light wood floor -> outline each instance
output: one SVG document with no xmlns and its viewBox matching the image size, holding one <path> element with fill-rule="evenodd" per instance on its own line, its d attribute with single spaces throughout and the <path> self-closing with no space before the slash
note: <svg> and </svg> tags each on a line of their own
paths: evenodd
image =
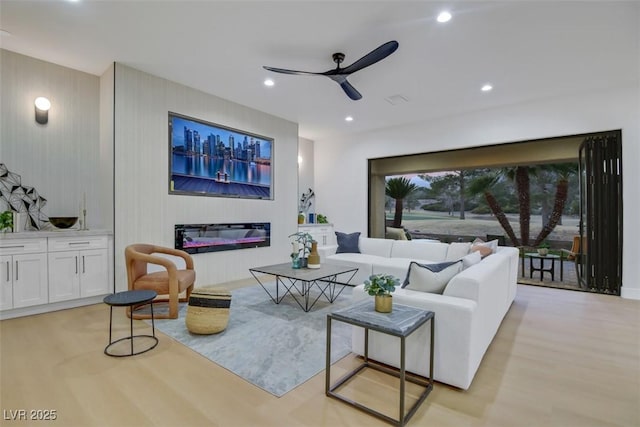
<svg viewBox="0 0 640 427">
<path fill-rule="evenodd" d="M 160 344 L 152 351 L 135 357 L 121 359 L 104 356 L 103 349 L 108 338 L 109 309 L 102 304 L 0 322 L 0 405 L 3 412 L 0 425 L 121 426 L 382 426 L 387 424 L 324 395 L 324 371 L 282 398 L 276 398 L 202 357 L 163 334 L 159 334 Z M 640 302 L 611 296 L 519 285 L 517 297 L 487 353 L 470 389 L 464 392 L 439 383 L 408 425 L 419 426 L 640 426 Z M 393 380 L 373 372 L 346 391 L 391 411 L 395 410 L 397 398 L 387 396 Z M 11 411 L 19 410 L 56 410 L 57 421 L 9 421 Z M 347 356 L 332 371 L 338 375 L 356 362 Z M 128 326 L 122 311 L 116 311 L 120 320 L 116 330 L 125 333 Z M 135 321 L 141 332 L 147 324 Z M 247 285 L 242 281 L 229 287 Z"/>
</svg>

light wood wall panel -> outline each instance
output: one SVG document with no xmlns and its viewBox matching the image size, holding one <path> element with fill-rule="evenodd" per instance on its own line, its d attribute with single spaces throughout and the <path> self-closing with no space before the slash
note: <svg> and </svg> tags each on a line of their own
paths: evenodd
<svg viewBox="0 0 640 427">
<path fill-rule="evenodd" d="M 126 289 L 124 249 L 130 243 L 143 242 L 174 247 L 174 224 L 194 223 L 270 222 L 272 229 L 271 247 L 236 250 L 194 255 L 198 287 L 248 277 L 250 267 L 279 262 L 285 262 L 289 259 L 290 245 L 288 236 L 297 230 L 298 178 L 297 174 L 298 128 L 296 124 L 134 69 L 122 64 L 115 64 L 115 225 L 116 289 Z M 274 200 L 260 200 L 174 195 L 168 193 L 168 163 L 169 159 L 168 118 L 169 111 L 274 138 Z"/>
</svg>

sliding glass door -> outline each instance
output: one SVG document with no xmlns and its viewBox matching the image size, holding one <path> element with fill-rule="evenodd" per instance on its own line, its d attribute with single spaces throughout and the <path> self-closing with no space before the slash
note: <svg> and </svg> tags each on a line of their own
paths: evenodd
<svg viewBox="0 0 640 427">
<path fill-rule="evenodd" d="M 580 192 L 580 227 L 581 243 L 576 265 L 579 284 L 585 290 L 599 293 L 619 295 L 622 277 L 622 241 L 623 237 L 622 208 L 621 131 L 611 131 L 588 136 L 581 145 L 579 154 Z"/>
</svg>

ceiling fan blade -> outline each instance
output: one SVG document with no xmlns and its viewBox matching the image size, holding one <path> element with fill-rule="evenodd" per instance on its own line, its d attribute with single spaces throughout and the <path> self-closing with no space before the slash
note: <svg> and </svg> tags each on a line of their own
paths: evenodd
<svg viewBox="0 0 640 427">
<path fill-rule="evenodd" d="M 263 66 L 264 69 L 275 72 L 279 73 L 295 75 L 322 75 L 322 73 L 318 73 L 302 71 L 284 69 L 265 66 Z"/>
<path fill-rule="evenodd" d="M 342 88 L 349 98 L 353 100 L 359 100 L 363 97 L 362 96 L 346 79 L 338 83 Z"/>
<path fill-rule="evenodd" d="M 340 70 L 341 73 L 350 74 L 369 66 L 385 58 L 397 50 L 399 45 L 397 41 L 390 41 L 380 46 L 364 56 L 352 64 Z"/>
</svg>

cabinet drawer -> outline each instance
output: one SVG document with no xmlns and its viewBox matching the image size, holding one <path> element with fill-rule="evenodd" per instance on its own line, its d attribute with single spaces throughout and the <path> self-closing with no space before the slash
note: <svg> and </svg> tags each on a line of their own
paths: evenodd
<svg viewBox="0 0 640 427">
<path fill-rule="evenodd" d="M 48 239 L 48 251 L 52 252 L 59 251 L 94 249 L 98 249 L 107 248 L 108 245 L 107 236 L 88 236 L 86 237 L 57 237 Z"/>
<path fill-rule="evenodd" d="M 35 238 L 33 239 L 22 239 L 0 240 L 0 255 L 20 254 L 27 253 L 39 253 L 46 252 L 47 248 L 47 238 Z"/>
</svg>

